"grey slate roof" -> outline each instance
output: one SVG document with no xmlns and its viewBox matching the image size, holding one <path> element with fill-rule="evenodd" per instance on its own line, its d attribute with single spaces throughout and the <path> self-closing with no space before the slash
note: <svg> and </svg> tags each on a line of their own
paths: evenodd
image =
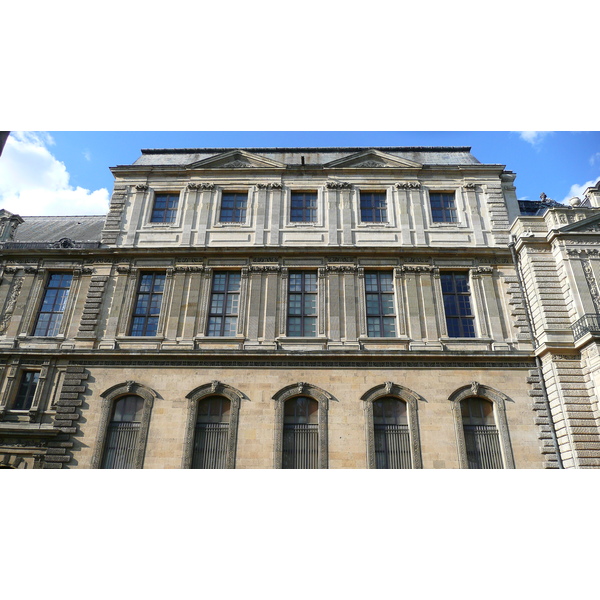
<svg viewBox="0 0 600 600">
<path fill-rule="evenodd" d="M 100 242 L 102 229 L 106 218 L 103 214 L 99 216 L 23 216 L 23 223 L 17 227 L 12 242 L 31 243 L 57 242 L 65 237 L 76 242 Z"/>
<path fill-rule="evenodd" d="M 350 147 L 346 148 L 213 148 L 181 149 L 142 149 L 142 156 L 135 161 L 133 165 L 186 165 L 215 156 L 237 150 L 241 150 L 263 156 L 288 165 L 300 165 L 303 156 L 307 165 L 316 165 L 323 164 L 371 149 L 376 150 L 423 164 L 432 165 L 466 165 L 481 164 L 470 152 L 470 147 Z"/>
</svg>

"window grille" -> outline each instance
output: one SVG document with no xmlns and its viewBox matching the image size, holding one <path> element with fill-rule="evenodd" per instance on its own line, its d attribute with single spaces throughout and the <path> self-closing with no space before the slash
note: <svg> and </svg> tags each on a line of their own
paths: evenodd
<svg viewBox="0 0 600 600">
<path fill-rule="evenodd" d="M 287 336 L 314 337 L 317 333 L 317 274 L 313 272 L 304 272 L 290 272 L 289 276 L 288 303 L 288 323 Z"/>
<path fill-rule="evenodd" d="M 179 194 L 167 193 L 156 193 L 154 200 L 154 204 L 150 220 L 153 223 L 174 223 L 176 219 L 179 198 Z"/>
<path fill-rule="evenodd" d="M 150 272 L 146 272 L 141 274 L 134 310 L 130 334 L 132 336 L 155 336 L 157 333 L 165 281 L 166 276 L 164 273 Z"/>
<path fill-rule="evenodd" d="M 494 417 L 493 404 L 489 401 L 477 398 L 469 398 L 461 401 L 461 411 L 467 456 L 468 464 L 470 469 L 503 469 L 503 463 L 499 436 Z"/>
<path fill-rule="evenodd" d="M 49 277 L 44 294 L 44 296 L 37 320 L 33 336 L 45 336 L 49 337 L 58 335 L 63 317 L 69 294 L 72 281 L 72 274 L 64 273 L 53 273 Z"/>
<path fill-rule="evenodd" d="M 410 435 L 407 414 L 407 407 L 406 403 L 395 398 L 384 398 L 373 402 L 373 417 L 376 465 L 377 469 L 412 469 L 412 463 L 410 443 Z"/>
<path fill-rule="evenodd" d="M 317 192 L 291 192 L 291 203 L 290 222 L 316 222 L 317 218 Z"/>
<path fill-rule="evenodd" d="M 369 337 L 396 337 L 395 322 L 394 293 L 392 273 L 382 272 L 365 272 L 366 309 L 367 317 L 367 332 Z"/>
<path fill-rule="evenodd" d="M 453 223 L 457 222 L 457 213 L 454 193 L 430 192 L 429 196 L 433 222 L 438 222 Z"/>
<path fill-rule="evenodd" d="M 241 274 L 234 272 L 215 272 L 213 276 L 211 297 L 208 320 L 207 333 L 208 336 L 236 336 L 237 326 L 239 306 L 240 284 Z"/>
<path fill-rule="evenodd" d="M 471 302 L 469 280 L 469 275 L 465 272 L 447 272 L 441 274 L 441 281 L 445 313 L 448 332 L 449 337 L 475 337 L 475 332 L 474 317 L 471 306 Z"/>
<path fill-rule="evenodd" d="M 134 468 L 135 455 L 138 443 L 144 401 L 140 396 L 130 395 L 121 398 L 115 402 L 112 418 L 109 424 L 104 449 L 104 456 L 101 468 L 108 469 L 127 469 Z"/>
<path fill-rule="evenodd" d="M 318 444 L 319 440 L 318 421 L 318 412 L 319 408 L 317 400 L 307 397 L 298 397 L 285 401 L 284 408 L 283 438 L 282 457 L 282 469 L 318 469 Z"/>
<path fill-rule="evenodd" d="M 216 396 L 201 400 L 198 405 L 197 419 L 195 428 L 194 445 L 192 459 L 192 469 L 222 469 L 227 468 L 227 457 L 231 404 L 228 399 Z"/>
<path fill-rule="evenodd" d="M 377 223 L 387 222 L 387 211 L 386 194 L 377 192 L 366 192 L 360 191 L 360 198 L 361 221 L 366 223 L 370 222 Z"/>
<path fill-rule="evenodd" d="M 244 223 L 246 219 L 247 203 L 248 193 L 223 193 L 221 201 L 220 218 L 220 222 L 225 223 Z"/>
</svg>

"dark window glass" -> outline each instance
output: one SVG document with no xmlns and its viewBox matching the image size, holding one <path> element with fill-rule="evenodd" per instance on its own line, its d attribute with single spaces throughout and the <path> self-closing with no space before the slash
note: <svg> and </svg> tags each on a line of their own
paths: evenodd
<svg viewBox="0 0 600 600">
<path fill-rule="evenodd" d="M 380 469 L 412 468 L 412 459 L 410 447 L 410 436 L 408 424 L 407 407 L 406 403 L 395 398 L 383 398 L 373 402 L 373 419 L 376 463 L 376 467 Z"/>
<path fill-rule="evenodd" d="M 211 299 L 209 310 L 207 333 L 208 336 L 236 336 L 239 305 L 240 279 L 240 273 L 232 272 L 216 272 L 213 276 Z"/>
<path fill-rule="evenodd" d="M 284 405 L 284 414 L 282 460 L 282 469 L 307 469 L 318 468 L 318 402 L 308 397 L 297 397 L 286 401 Z"/>
<path fill-rule="evenodd" d="M 432 213 L 432 218 L 433 222 L 442 222 L 453 223 L 457 222 L 457 216 L 454 193 L 446 193 L 430 192 L 429 196 Z"/>
<path fill-rule="evenodd" d="M 469 469 L 503 469 L 503 462 L 498 432 L 495 421 L 492 402 L 478 398 L 469 398 L 461 401 L 461 412 Z"/>
<path fill-rule="evenodd" d="M 156 193 L 154 200 L 154 204 L 151 217 L 151 222 L 156 223 L 171 223 L 175 222 L 177 211 L 179 198 L 179 194 L 167 193 Z"/>
<path fill-rule="evenodd" d="M 469 281 L 469 277 L 467 273 L 459 272 L 450 272 L 441 274 L 441 281 L 443 297 L 448 333 L 449 337 L 475 337 L 475 333 L 474 316 L 471 307 L 471 303 Z"/>
<path fill-rule="evenodd" d="M 103 457 L 102 468 L 107 469 L 128 469 L 134 467 L 135 455 L 139 438 L 144 402 L 140 396 L 128 395 L 117 400 L 114 405 L 111 419 L 108 428 Z"/>
<path fill-rule="evenodd" d="M 365 272 L 365 279 L 366 301 L 367 325 L 368 336 L 373 337 L 396 337 L 393 280 L 393 273 L 381 272 Z"/>
<path fill-rule="evenodd" d="M 192 460 L 192 468 L 201 469 L 213 469 L 226 468 L 231 407 L 230 401 L 226 398 L 215 396 L 200 401 L 198 405 L 197 419 L 195 431 L 194 446 Z"/>
<path fill-rule="evenodd" d="M 157 332 L 165 280 L 165 273 L 146 272 L 141 274 L 133 315 L 130 336 L 155 336 Z"/>
<path fill-rule="evenodd" d="M 317 274 L 312 272 L 291 272 L 289 275 L 288 306 L 288 336 L 299 337 L 303 336 L 308 337 L 315 337 L 317 334 Z"/>
<path fill-rule="evenodd" d="M 58 334 L 63 317 L 69 293 L 72 280 L 72 274 L 64 273 L 55 273 L 50 275 L 46 287 L 33 336 L 54 336 Z"/>
<path fill-rule="evenodd" d="M 244 223 L 246 220 L 247 201 L 248 193 L 223 193 L 221 203 L 220 222 L 227 223 Z"/>
<path fill-rule="evenodd" d="M 317 218 L 317 192 L 291 192 L 291 203 L 290 222 L 316 222 Z"/>
<path fill-rule="evenodd" d="M 361 221 L 366 223 L 370 222 L 379 223 L 387 221 L 386 194 L 377 192 L 366 192 L 360 191 L 360 198 Z"/>
<path fill-rule="evenodd" d="M 12 406 L 12 410 L 28 410 L 32 405 L 36 390 L 39 378 L 39 372 L 27 371 L 22 374 L 16 398 Z"/>
</svg>

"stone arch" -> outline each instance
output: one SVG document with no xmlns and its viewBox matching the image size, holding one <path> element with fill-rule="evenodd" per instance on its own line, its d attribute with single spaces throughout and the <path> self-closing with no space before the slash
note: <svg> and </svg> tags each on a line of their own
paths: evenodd
<svg viewBox="0 0 600 600">
<path fill-rule="evenodd" d="M 191 468 L 194 443 L 194 437 L 199 401 L 212 396 L 221 396 L 227 398 L 231 404 L 231 412 L 227 445 L 226 468 L 231 469 L 235 468 L 235 460 L 237 444 L 237 436 L 241 399 L 248 399 L 242 392 L 231 386 L 215 380 L 210 383 L 199 386 L 185 396 L 189 401 L 188 406 L 184 444 L 182 468 Z"/>
<path fill-rule="evenodd" d="M 470 398 L 480 398 L 492 402 L 494 409 L 494 416 L 498 430 L 504 467 L 514 470 L 515 466 L 506 416 L 506 402 L 513 402 L 507 395 L 486 385 L 474 381 L 469 384 L 459 388 L 450 395 L 448 399 L 451 403 L 458 449 L 460 468 L 468 468 L 467 454 L 461 410 L 461 401 Z"/>
<path fill-rule="evenodd" d="M 320 469 L 324 469 L 328 468 L 328 442 L 327 419 L 329 404 L 332 400 L 338 401 L 331 394 L 312 384 L 303 382 L 298 382 L 287 386 L 278 391 L 272 398 L 275 402 L 275 433 L 274 456 L 274 468 L 278 469 L 282 468 L 283 446 L 284 404 L 287 400 L 300 396 L 306 396 L 311 398 L 318 402 L 319 406 L 318 419 L 318 433 L 319 437 L 318 456 L 318 464 Z"/>
<path fill-rule="evenodd" d="M 129 380 L 115 385 L 99 395 L 103 398 L 99 426 L 95 450 L 92 460 L 91 468 L 100 468 L 102 460 L 109 424 L 114 403 L 120 398 L 127 395 L 135 395 L 141 397 L 144 401 L 141 423 L 134 461 L 134 468 L 139 469 L 143 468 L 143 464 L 150 420 L 153 404 L 158 395 L 154 390 L 138 382 Z"/>
<path fill-rule="evenodd" d="M 406 387 L 388 381 L 372 388 L 360 397 L 364 403 L 367 439 L 367 460 L 368 468 L 376 468 L 375 445 L 375 436 L 373 414 L 373 402 L 380 399 L 391 397 L 404 401 L 407 405 L 410 438 L 411 456 L 413 468 L 422 468 L 422 461 L 420 437 L 418 421 L 418 401 L 426 401 L 420 395 Z"/>
</svg>

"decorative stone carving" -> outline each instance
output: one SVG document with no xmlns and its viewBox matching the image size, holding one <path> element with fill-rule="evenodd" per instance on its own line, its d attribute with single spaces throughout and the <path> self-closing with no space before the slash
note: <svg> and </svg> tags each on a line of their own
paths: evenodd
<svg viewBox="0 0 600 600">
<path fill-rule="evenodd" d="M 353 166 L 357 168 L 376 168 L 389 167 L 390 165 L 382 161 L 368 160 L 354 165 Z"/>
<path fill-rule="evenodd" d="M 589 260 L 583 260 L 581 264 L 582 264 L 583 269 L 586 280 L 594 305 L 597 314 L 600 314 L 600 292 L 599 292 L 596 280 L 591 264 Z"/>
<path fill-rule="evenodd" d="M 470 385 L 470 390 L 473 395 L 476 396 L 479 394 L 480 386 L 480 384 L 476 381 L 472 381 Z"/>
<path fill-rule="evenodd" d="M 399 182 L 395 183 L 395 188 L 398 189 L 420 189 L 421 187 L 421 183 L 419 182 Z"/>
<path fill-rule="evenodd" d="M 21 277 L 15 280 L 9 297 L 6 306 L 2 319 L 0 322 L 0 335 L 4 335 L 7 329 L 15 307 L 17 299 L 20 293 L 23 282 L 23 278 Z"/>
<path fill-rule="evenodd" d="M 187 184 L 187 188 L 191 190 L 212 190 L 216 187 L 214 183 L 200 182 L 191 182 Z"/>
<path fill-rule="evenodd" d="M 253 165 L 246 161 L 236 160 L 229 162 L 222 165 L 222 168 L 249 168 L 255 165 Z"/>
<path fill-rule="evenodd" d="M 275 183 L 259 183 L 255 186 L 259 189 L 276 189 L 281 190 L 283 186 L 282 185 L 282 184 L 278 182 L 273 182 Z"/>
<path fill-rule="evenodd" d="M 59 248 L 68 249 L 77 248 L 81 248 L 81 243 L 78 243 L 71 239 L 65 237 L 55 242 L 50 244 L 50 248 Z"/>
<path fill-rule="evenodd" d="M 337 190 L 346 189 L 352 189 L 352 184 L 347 182 L 339 182 L 329 181 L 325 184 L 327 189 L 339 189 Z"/>
<path fill-rule="evenodd" d="M 147 184 L 137 184 L 134 188 L 138 191 L 147 191 L 149 187 Z"/>
<path fill-rule="evenodd" d="M 472 182 L 468 182 L 463 185 L 464 189 L 471 190 L 475 190 L 476 188 L 476 184 Z"/>
</svg>

